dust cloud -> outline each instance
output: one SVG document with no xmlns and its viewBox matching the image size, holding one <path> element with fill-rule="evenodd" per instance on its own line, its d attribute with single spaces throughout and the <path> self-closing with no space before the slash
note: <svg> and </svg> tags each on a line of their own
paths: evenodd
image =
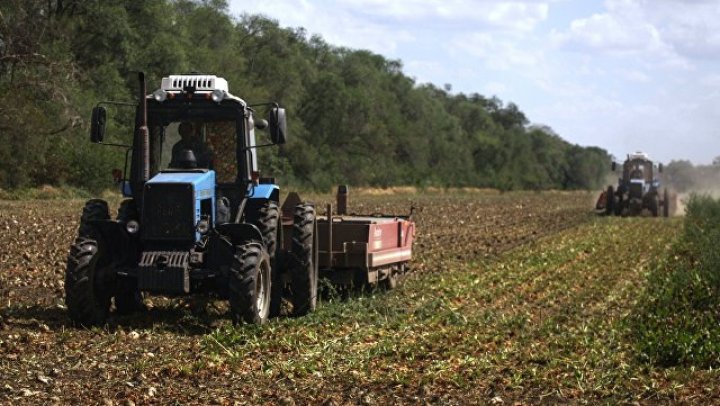
<svg viewBox="0 0 720 406">
<path fill-rule="evenodd" d="M 716 165 L 702 166 L 693 166 L 686 162 L 671 162 L 665 172 L 664 183 L 670 192 L 677 194 L 677 208 L 674 215 L 684 215 L 687 202 L 693 194 L 710 196 L 715 199 L 720 199 L 720 166 Z"/>
</svg>

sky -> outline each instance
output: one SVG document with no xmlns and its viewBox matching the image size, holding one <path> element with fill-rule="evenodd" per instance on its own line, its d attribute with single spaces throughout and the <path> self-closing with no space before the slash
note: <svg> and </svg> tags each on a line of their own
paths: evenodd
<svg viewBox="0 0 720 406">
<path fill-rule="evenodd" d="M 540 1 L 454 0 L 229 0 L 231 15 L 261 14 L 278 21 L 282 27 L 303 27 L 309 35 L 318 34 L 329 44 L 356 49 L 365 49 L 402 62 L 404 74 L 415 79 L 416 83 L 432 83 L 440 87 L 449 84 L 453 93 L 495 95 L 506 103 L 514 102 L 533 124 L 547 125 L 563 138 L 575 144 L 603 147 L 620 160 L 628 153 L 641 150 L 659 162 L 689 160 L 696 164 L 710 164 L 720 151 L 720 0 L 552 0 Z"/>
</svg>

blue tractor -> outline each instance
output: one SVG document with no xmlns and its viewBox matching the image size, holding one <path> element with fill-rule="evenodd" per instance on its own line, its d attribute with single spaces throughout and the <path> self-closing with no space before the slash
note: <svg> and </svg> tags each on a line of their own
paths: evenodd
<svg viewBox="0 0 720 406">
<path fill-rule="evenodd" d="M 259 324 L 280 313 L 281 301 L 289 296 L 294 314 L 302 315 L 315 309 L 317 288 L 317 246 L 315 211 L 313 205 L 295 201 L 284 216 L 279 209 L 280 189 L 273 179 L 259 177 L 256 148 L 286 143 L 286 114 L 276 103 L 249 104 L 229 92 L 227 81 L 217 76 L 190 74 L 165 77 L 159 89 L 147 95 L 144 76 L 141 72 L 133 142 L 127 148 L 124 172 L 117 176 L 126 200 L 122 201 L 116 218 L 112 220 L 107 202 L 99 199 L 88 200 L 83 209 L 77 236 L 70 249 L 65 280 L 66 305 L 69 317 L 75 324 L 86 326 L 104 324 L 111 312 L 126 314 L 144 309 L 143 294 L 175 296 L 199 293 L 217 295 L 228 300 L 233 321 Z M 90 141 L 104 145 L 107 111 L 104 102 L 92 110 Z M 270 143 L 257 145 L 255 130 L 268 130 Z M 255 118 L 255 108 L 268 109 L 267 120 Z"/>
<path fill-rule="evenodd" d="M 602 194 L 598 202 L 597 208 L 609 215 L 636 216 L 640 215 L 645 211 L 655 217 L 659 216 L 661 209 L 663 217 L 668 217 L 671 212 L 670 207 L 674 196 L 670 196 L 666 187 L 660 195 L 659 190 L 661 186 L 660 179 L 655 176 L 655 169 L 661 173 L 663 169 L 662 164 L 655 166 L 647 154 L 639 151 L 628 156 L 622 167 L 622 175 L 618 180 L 618 187 L 608 186 L 607 191 Z M 612 161 L 612 170 L 616 172 L 617 164 Z"/>
</svg>

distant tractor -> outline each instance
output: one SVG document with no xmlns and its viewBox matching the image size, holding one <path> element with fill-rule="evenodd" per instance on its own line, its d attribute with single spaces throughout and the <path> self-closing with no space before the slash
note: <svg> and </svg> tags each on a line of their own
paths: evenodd
<svg viewBox="0 0 720 406">
<path fill-rule="evenodd" d="M 173 75 L 163 78 L 160 88 L 147 95 L 144 75 L 140 72 L 138 103 L 101 102 L 92 111 L 90 135 L 91 142 L 126 148 L 125 171 L 113 171 L 126 199 L 121 203 L 115 221 L 111 217 L 107 201 L 91 198 L 83 208 L 77 237 L 70 248 L 65 279 L 65 300 L 69 317 L 77 326 L 103 325 L 113 308 L 118 315 L 144 310 L 143 294 L 178 296 L 200 293 L 216 295 L 228 300 L 233 321 L 260 324 L 277 315 L 288 301 L 293 315 L 300 316 L 312 312 L 316 306 L 319 274 L 352 275 L 362 283 L 386 282 L 392 288 L 403 275 L 410 257 L 415 225 L 408 216 L 333 216 L 330 206 L 324 218 L 316 215 L 315 207 L 291 193 L 280 208 L 280 189 L 273 179 L 260 177 L 255 149 L 286 143 L 286 114 L 276 103 L 249 104 L 229 92 L 227 80 L 213 75 Z M 132 146 L 104 142 L 108 110 L 103 105 L 137 106 Z M 257 144 L 255 130 L 268 130 L 270 143 Z M 255 108 L 267 108 L 267 120 L 255 118 Z"/>
<path fill-rule="evenodd" d="M 670 194 L 667 188 L 663 188 L 662 195 L 659 191 L 661 186 L 660 181 L 654 174 L 655 168 L 660 174 L 663 169 L 662 164 L 655 166 L 646 153 L 637 152 L 633 154 L 629 154 L 622 166 L 622 175 L 618 180 L 618 184 L 616 188 L 611 185 L 600 196 L 596 205 L 597 210 L 607 215 L 634 216 L 640 215 L 645 211 L 655 217 L 661 214 L 667 218 L 671 213 L 672 200 L 676 197 Z M 613 161 L 611 170 L 616 171 L 618 165 Z"/>
</svg>

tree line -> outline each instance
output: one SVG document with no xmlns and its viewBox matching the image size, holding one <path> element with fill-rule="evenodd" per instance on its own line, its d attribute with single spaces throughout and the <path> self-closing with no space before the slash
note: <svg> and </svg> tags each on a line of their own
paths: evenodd
<svg viewBox="0 0 720 406">
<path fill-rule="evenodd" d="M 98 100 L 133 100 L 134 72 L 145 71 L 151 92 L 167 74 L 195 71 L 226 77 L 231 92 L 250 102 L 277 101 L 288 110 L 290 142 L 279 149 L 260 149 L 260 161 L 265 175 L 276 176 L 281 184 L 325 190 L 339 183 L 382 187 L 396 185 L 514 189 L 587 189 L 600 187 L 608 172 L 610 157 L 604 149 L 570 144 L 546 126 L 532 125 L 517 105 L 476 93 L 456 94 L 432 84 L 420 84 L 402 72 L 402 63 L 371 52 L 334 46 L 300 28 L 283 28 L 278 22 L 259 15 L 231 16 L 225 0 L 5 0 L 0 13 L 0 187 L 9 189 L 47 184 L 76 186 L 98 191 L 111 186 L 111 169 L 122 166 L 124 151 L 88 143 L 89 111 Z M 116 112 L 107 132 L 118 142 L 129 142 L 133 112 Z"/>
</svg>

